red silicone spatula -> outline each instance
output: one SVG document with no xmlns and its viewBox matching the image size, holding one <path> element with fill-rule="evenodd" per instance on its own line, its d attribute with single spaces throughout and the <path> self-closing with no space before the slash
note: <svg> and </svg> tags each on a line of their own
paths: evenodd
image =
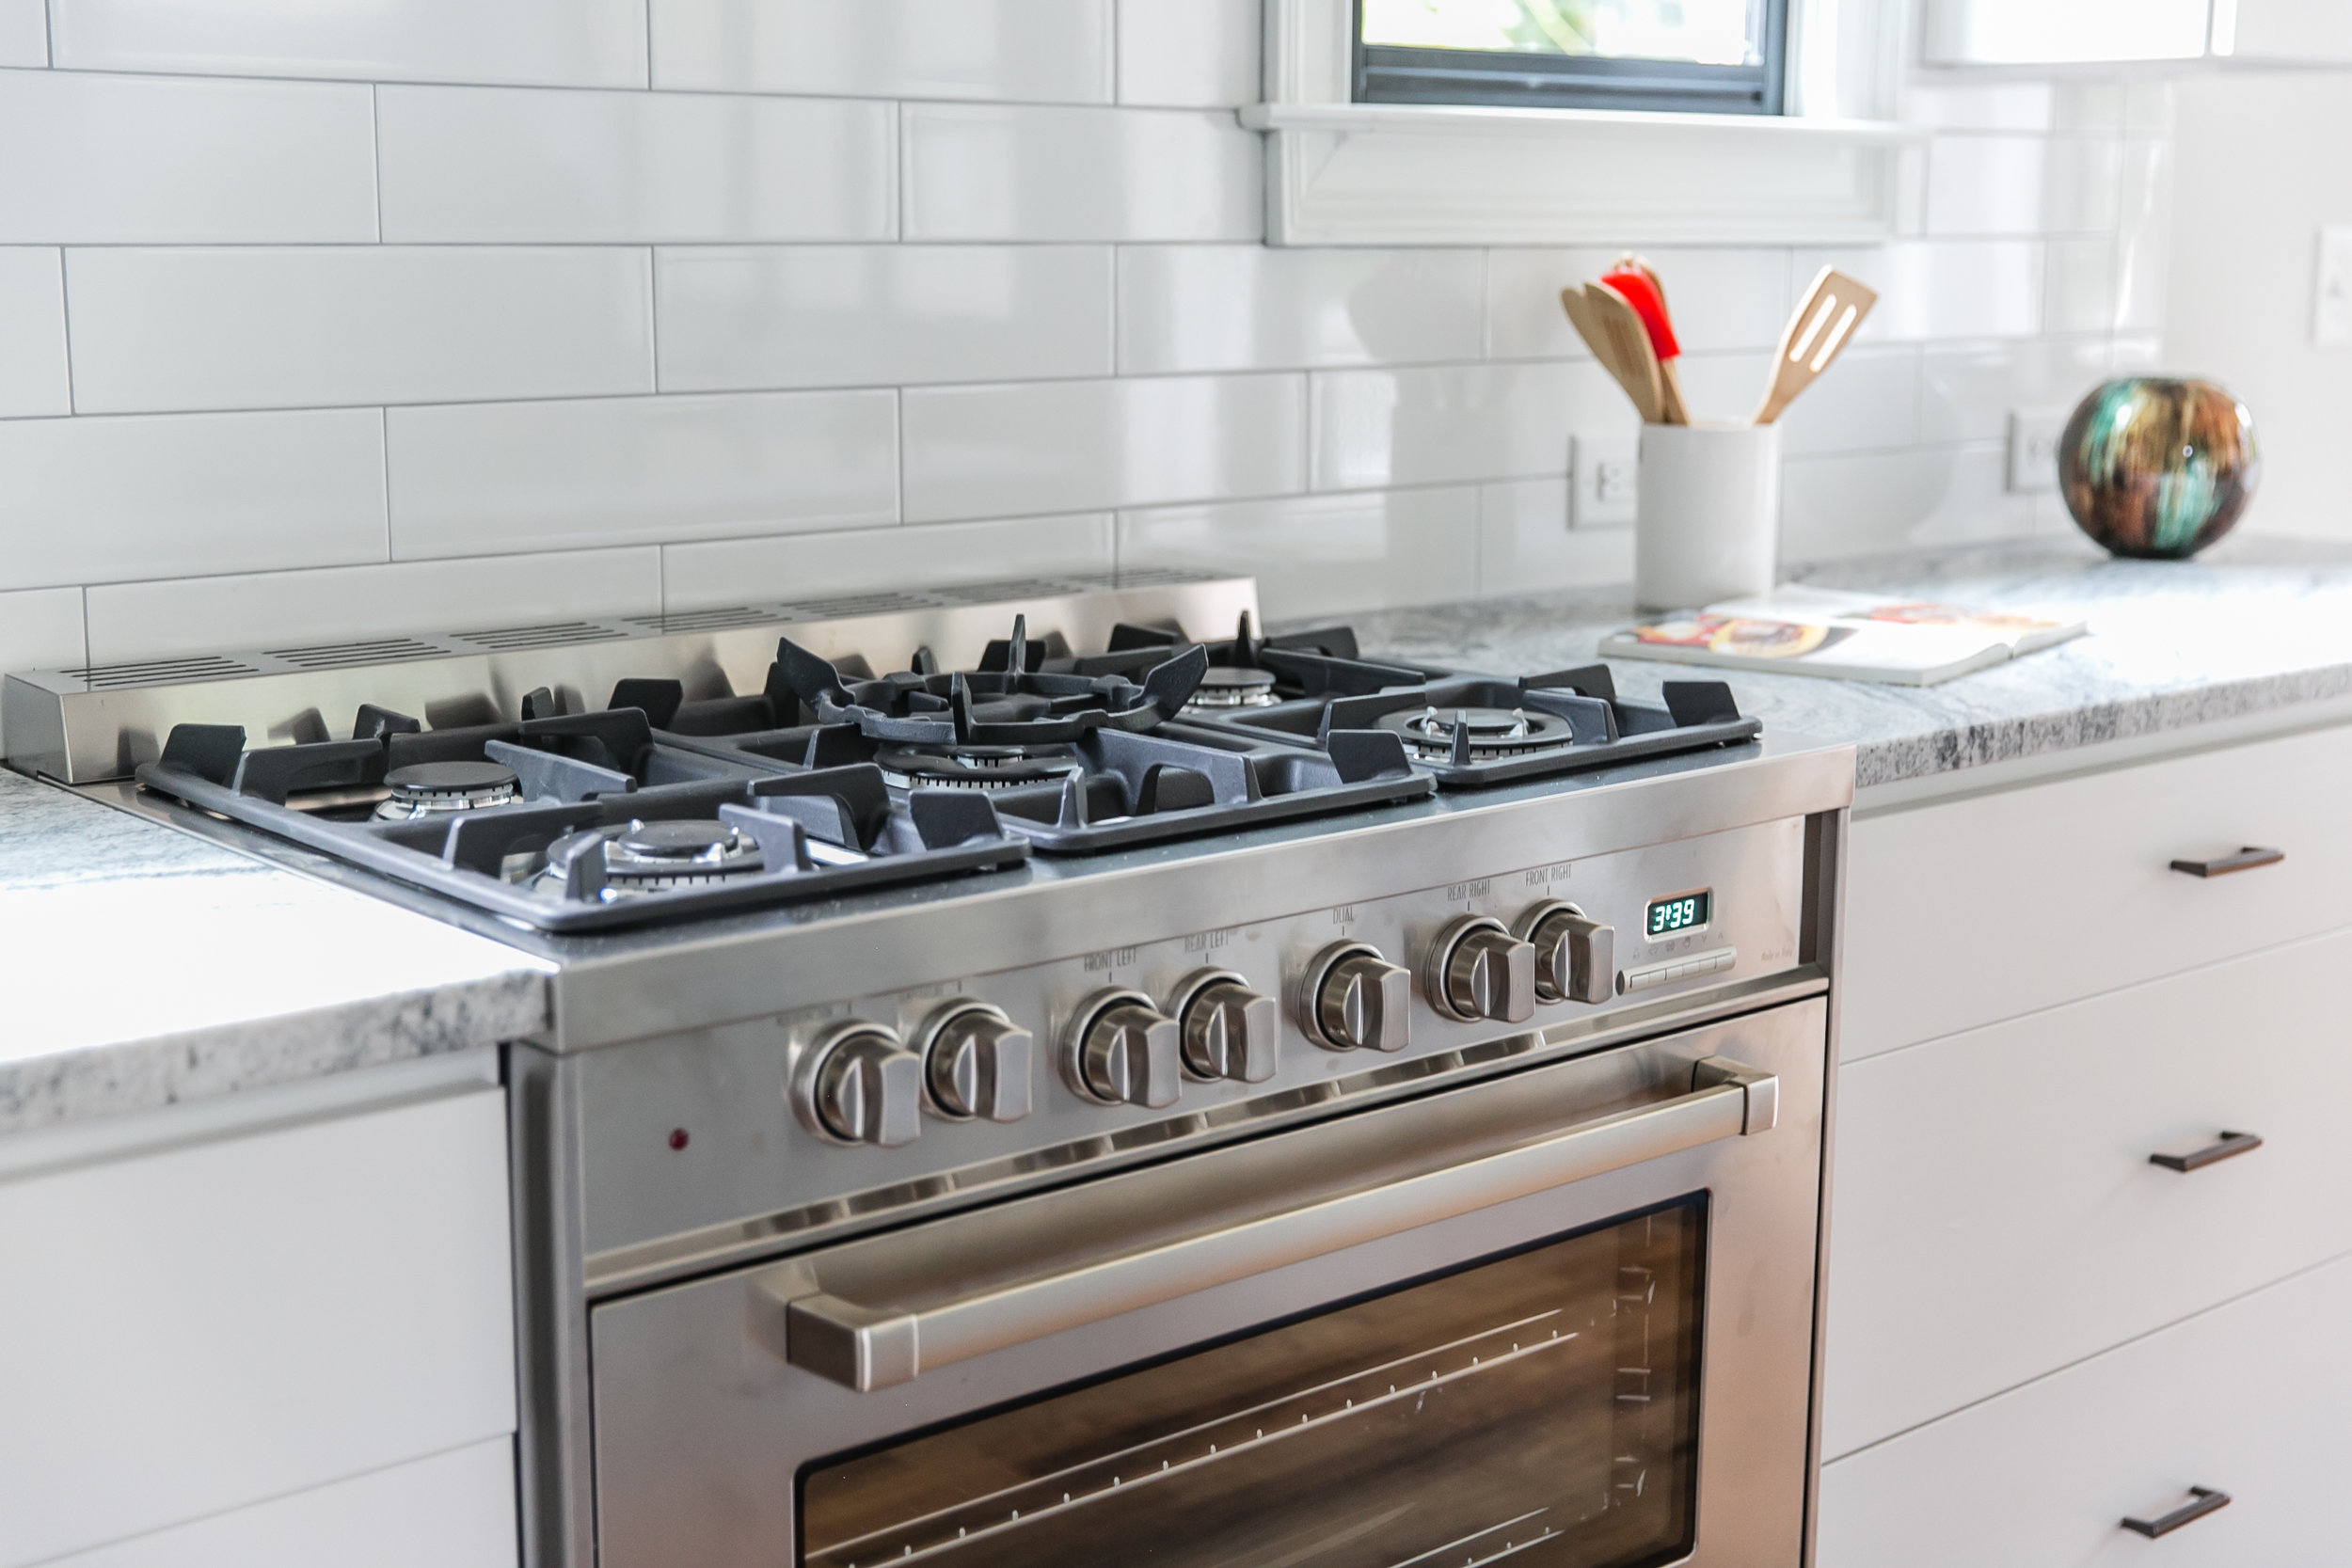
<svg viewBox="0 0 2352 1568">
<path fill-rule="evenodd" d="M 1661 384 L 1661 423 L 1687 424 L 1690 420 L 1678 380 L 1677 362 L 1680 352 L 1659 283 L 1646 266 L 1634 262 L 1620 265 L 1605 275 L 1601 280 L 1624 297 L 1640 318 L 1659 361 Z"/>
</svg>

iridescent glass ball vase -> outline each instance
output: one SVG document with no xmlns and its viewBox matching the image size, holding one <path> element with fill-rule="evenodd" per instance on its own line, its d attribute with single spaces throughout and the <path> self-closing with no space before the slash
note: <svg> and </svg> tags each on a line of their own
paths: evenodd
<svg viewBox="0 0 2352 1568">
<path fill-rule="evenodd" d="M 2069 512 L 2085 533 L 2117 557 L 2184 560 L 2217 540 L 2234 526 L 2257 488 L 2262 465 L 2249 412 L 2227 390 L 2204 381 L 2145 377 L 2111 381 L 2096 388 L 2074 411 L 2061 437 L 2058 457 L 2060 485 Z"/>
</svg>

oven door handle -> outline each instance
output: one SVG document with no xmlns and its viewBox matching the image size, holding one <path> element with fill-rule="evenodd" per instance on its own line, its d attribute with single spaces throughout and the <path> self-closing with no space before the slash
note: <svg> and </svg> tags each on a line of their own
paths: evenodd
<svg viewBox="0 0 2352 1568">
<path fill-rule="evenodd" d="M 1155 1212 L 1087 1212 L 1072 1205 L 1118 1205 L 1120 1195 L 1073 1190 L 1009 1223 L 1001 1212 L 982 1211 L 797 1259 L 757 1278 L 755 1333 L 795 1367 L 863 1392 L 905 1384 L 917 1374 L 1509 1201 L 1723 1140 L 1770 1132 L 1777 1118 L 1777 1078 L 1723 1057 L 1708 1057 L 1691 1068 L 1690 1091 L 1673 1099 L 1584 1122 L 1467 1161 L 1349 1189 L 1346 1171 L 1325 1169 L 1327 1197 L 1285 1206 L 1279 1192 L 1208 1226 L 1148 1244 L 1105 1240 L 1055 1256 L 1054 1235 L 1118 1236 L 1163 1219 Z M 1044 1255 L 1047 1260 L 966 1291 L 926 1275 L 927 1253 L 936 1257 L 942 1228 L 977 1222 L 1006 1257 Z M 1176 1194 L 1159 1182 L 1123 1199 Z M 1166 1179 L 1167 1167 L 1137 1174 Z"/>
</svg>

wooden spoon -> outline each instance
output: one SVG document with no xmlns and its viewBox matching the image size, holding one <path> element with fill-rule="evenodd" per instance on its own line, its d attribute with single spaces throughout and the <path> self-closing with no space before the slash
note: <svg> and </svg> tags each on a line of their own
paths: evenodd
<svg viewBox="0 0 2352 1568">
<path fill-rule="evenodd" d="M 1876 292 L 1831 267 L 1822 267 L 1787 324 L 1778 345 L 1772 375 L 1753 422 L 1770 424 L 1835 361 L 1877 301 Z"/>
<path fill-rule="evenodd" d="M 1661 389 L 1653 368 L 1645 369 L 1641 358 L 1630 358 L 1588 285 L 1574 285 L 1561 291 L 1564 310 L 1597 359 L 1625 391 L 1645 422 L 1656 422 L 1662 400 Z"/>
<path fill-rule="evenodd" d="M 1585 300 L 1611 342 L 1617 361 L 1625 369 L 1628 389 L 1645 423 L 1667 422 L 1667 404 L 1663 373 L 1646 325 L 1633 305 L 1620 293 L 1604 281 L 1585 284 Z"/>
</svg>

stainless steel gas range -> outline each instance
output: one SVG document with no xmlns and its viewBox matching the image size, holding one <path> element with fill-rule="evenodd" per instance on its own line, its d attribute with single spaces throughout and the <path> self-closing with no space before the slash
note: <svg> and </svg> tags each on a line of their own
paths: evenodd
<svg viewBox="0 0 2352 1568">
<path fill-rule="evenodd" d="M 11 762 L 116 802 L 473 927 L 556 961 L 552 1029 L 507 1051 L 519 1214 L 526 1557 L 533 1566 L 1213 1564 L 1798 1565 L 1808 1558 L 1839 885 L 1851 755 L 1760 737 L 1716 682 L 1672 682 L 1657 705 L 1625 700 L 1600 667 L 1510 678 L 1366 660 L 1342 627 L 1261 638 L 1246 579 L 1053 581 L 233 656 L 196 664 L 10 677 Z"/>
</svg>

